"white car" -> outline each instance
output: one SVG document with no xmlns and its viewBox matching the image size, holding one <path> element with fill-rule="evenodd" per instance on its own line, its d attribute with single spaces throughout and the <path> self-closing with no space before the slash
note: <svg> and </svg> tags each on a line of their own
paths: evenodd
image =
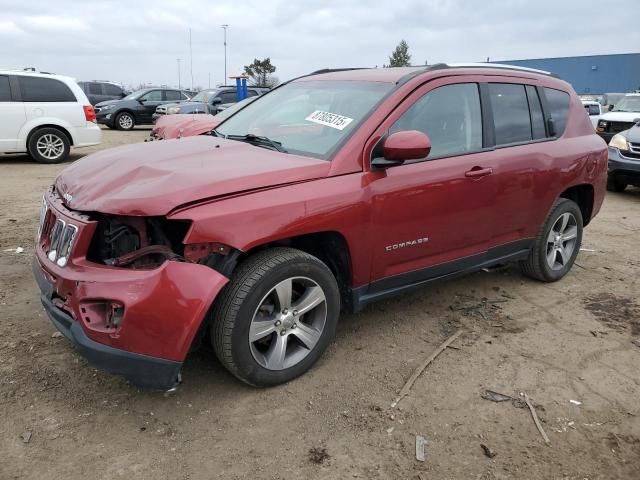
<svg viewBox="0 0 640 480">
<path fill-rule="evenodd" d="M 0 153 L 28 153 L 36 161 L 42 163 L 56 163 L 64 161 L 68 156 L 71 147 L 78 148 L 99 144 L 101 139 L 101 131 L 96 122 L 95 112 L 84 92 L 72 78 L 58 75 L 28 71 L 14 71 L 0 70 Z"/>
<path fill-rule="evenodd" d="M 597 127 L 598 121 L 603 112 L 602 107 L 599 102 L 590 100 L 584 100 L 583 98 L 582 103 L 593 125 L 594 129 Z"/>
<path fill-rule="evenodd" d="M 616 103 L 612 110 L 602 115 L 599 120 L 596 130 L 599 135 L 608 143 L 616 134 L 631 128 L 640 121 L 640 94 L 636 93 L 631 93 L 624 96 Z"/>
</svg>

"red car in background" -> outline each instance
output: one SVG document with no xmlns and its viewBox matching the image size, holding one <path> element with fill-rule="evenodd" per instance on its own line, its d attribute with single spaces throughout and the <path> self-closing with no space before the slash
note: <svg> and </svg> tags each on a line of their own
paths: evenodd
<svg viewBox="0 0 640 480">
<path fill-rule="evenodd" d="M 52 322 L 94 366 L 122 375 L 141 387 L 169 389 L 177 385 L 186 356 L 201 340 L 209 338 L 221 363 L 236 377 L 253 386 L 270 386 L 287 382 L 311 368 L 332 341 L 341 311 L 359 311 L 372 302 L 434 282 L 506 262 L 518 262 L 525 275 L 543 282 L 556 282 L 568 274 L 579 252 L 584 228 L 596 216 L 604 199 L 607 170 L 607 145 L 595 132 L 572 86 L 547 72 L 491 64 L 440 66 L 322 71 L 283 84 L 223 121 L 209 134 L 172 141 L 137 144 L 101 151 L 70 164 L 44 194 L 33 265 L 43 304 Z"/>
<path fill-rule="evenodd" d="M 163 115 L 158 118 L 155 123 L 150 134 L 150 137 L 144 141 L 149 141 L 180 138 L 204 134 L 217 127 L 221 122 L 246 106 L 258 97 L 251 97 L 236 103 L 230 104 L 219 113 L 215 115 L 203 114 L 183 114 Z"/>
</svg>

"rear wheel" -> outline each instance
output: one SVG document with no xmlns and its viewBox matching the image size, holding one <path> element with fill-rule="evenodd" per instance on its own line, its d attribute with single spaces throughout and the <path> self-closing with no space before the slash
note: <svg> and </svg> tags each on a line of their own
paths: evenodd
<svg viewBox="0 0 640 480">
<path fill-rule="evenodd" d="M 42 128 L 33 133 L 29 139 L 28 146 L 28 150 L 31 157 L 37 162 L 51 164 L 63 162 L 68 157 L 70 150 L 70 143 L 68 138 L 65 133 L 55 128 Z"/>
<path fill-rule="evenodd" d="M 118 130 L 132 130 L 135 125 L 135 120 L 132 114 L 126 112 L 122 112 L 117 115 L 115 119 L 115 125 Z"/>
<path fill-rule="evenodd" d="M 609 191 L 616 192 L 620 192 L 624 191 L 627 185 L 627 184 L 618 179 L 615 175 L 611 174 L 609 174 L 607 178 L 607 190 Z"/>
<path fill-rule="evenodd" d="M 335 333 L 340 307 L 339 291 L 335 278 L 327 266 L 318 259 L 304 252 L 289 248 L 273 248 L 259 253 L 245 261 L 238 269 L 217 300 L 213 312 L 211 335 L 213 347 L 221 363 L 235 376 L 253 386 L 266 387 L 286 382 L 306 372 L 318 359 L 330 343 Z"/>
<path fill-rule="evenodd" d="M 534 245 L 530 252 L 528 259 L 520 264 L 524 274 L 541 281 L 552 282 L 561 279 L 571 268 L 579 251 L 581 243 L 583 230 L 583 220 L 580 208 L 571 199 L 560 198 L 555 204 L 547 219 L 536 237 Z"/>
</svg>

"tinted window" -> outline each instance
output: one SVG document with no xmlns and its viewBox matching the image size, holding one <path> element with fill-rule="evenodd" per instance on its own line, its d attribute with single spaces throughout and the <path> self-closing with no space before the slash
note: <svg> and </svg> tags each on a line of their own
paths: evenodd
<svg viewBox="0 0 640 480">
<path fill-rule="evenodd" d="M 600 113 L 599 107 L 597 105 L 589 104 L 588 105 L 584 105 L 585 109 L 590 116 L 593 115 L 599 115 Z"/>
<path fill-rule="evenodd" d="M 526 91 L 528 99 L 531 119 L 532 137 L 534 139 L 541 139 L 546 137 L 543 113 L 539 96 L 535 87 L 531 86 L 526 86 Z"/>
<path fill-rule="evenodd" d="M 118 96 L 122 95 L 122 90 L 118 87 L 114 85 L 109 84 L 105 84 L 103 85 L 105 92 L 106 95 L 114 96 Z"/>
<path fill-rule="evenodd" d="M 145 101 L 162 101 L 162 91 L 160 90 L 153 90 L 141 96 L 140 100 Z"/>
<path fill-rule="evenodd" d="M 96 95 L 102 95 L 102 87 L 100 84 L 96 83 L 89 83 L 89 94 Z"/>
<path fill-rule="evenodd" d="M 491 104 L 493 113 L 494 125 L 496 140 L 496 145 L 502 145 L 520 142 L 529 141 L 532 139 L 531 130 L 531 122 L 529 114 L 529 108 L 524 85 L 492 83 L 488 85 Z"/>
<path fill-rule="evenodd" d="M 235 91 L 227 91 L 219 94 L 217 97 L 221 99 L 221 103 L 233 103 L 237 100 Z"/>
<path fill-rule="evenodd" d="M 440 87 L 429 92 L 418 100 L 395 122 L 389 131 L 416 130 L 421 131 L 429 136 L 432 146 L 429 158 L 452 155 L 480 150 L 482 146 L 482 121 L 478 85 L 474 84 L 457 84 Z"/>
<path fill-rule="evenodd" d="M 568 93 L 559 90 L 548 88 L 544 88 L 547 103 L 550 115 L 554 122 L 555 130 L 555 136 L 558 137 L 562 135 L 565 129 L 568 115 L 570 97 Z"/>
<path fill-rule="evenodd" d="M 12 100 L 10 87 L 9 82 L 9 76 L 0 76 L 0 102 L 9 102 Z"/>
<path fill-rule="evenodd" d="M 193 94 L 189 94 L 185 92 L 181 92 L 181 95 L 183 100 L 187 100 L 191 99 L 194 95 Z"/>
<path fill-rule="evenodd" d="M 75 102 L 76 99 L 71 90 L 61 81 L 54 79 L 36 77 L 22 76 L 17 76 L 22 96 L 23 102 Z"/>
<path fill-rule="evenodd" d="M 171 90 L 167 90 L 166 92 L 165 90 L 165 99 L 169 101 L 178 101 L 183 99 L 183 98 L 180 91 Z"/>
<path fill-rule="evenodd" d="M 247 97 L 249 97 L 258 96 L 258 92 L 254 90 L 248 90 L 247 93 Z"/>
</svg>

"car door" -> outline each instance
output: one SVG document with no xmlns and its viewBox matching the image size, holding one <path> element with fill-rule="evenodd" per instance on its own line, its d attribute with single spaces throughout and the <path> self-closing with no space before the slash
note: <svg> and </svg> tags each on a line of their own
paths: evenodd
<svg viewBox="0 0 640 480">
<path fill-rule="evenodd" d="M 156 90 L 151 90 L 139 98 L 138 102 L 140 107 L 136 108 L 136 123 L 152 123 L 152 116 L 155 111 L 157 106 L 167 102 L 164 98 L 164 94 L 163 90 L 158 89 Z"/>
<path fill-rule="evenodd" d="M 385 290 L 397 288 L 479 264 L 485 260 L 493 215 L 493 206 L 497 185 L 492 172 L 492 154 L 483 148 L 486 141 L 484 136 L 479 84 L 466 76 L 464 81 L 457 79 L 441 79 L 430 82 L 413 93 L 403 103 L 381 126 L 381 134 L 407 130 L 417 130 L 428 134 L 432 145 L 431 154 L 424 160 L 410 162 L 380 171 L 370 170 L 365 181 L 370 191 L 374 245 L 372 271 L 373 288 Z"/>
<path fill-rule="evenodd" d="M 17 101 L 16 87 L 13 88 L 14 93 L 12 93 L 11 78 L 9 75 L 0 75 L 0 153 L 16 152 L 18 145 L 18 135 L 26 120 L 26 115 L 24 105 L 22 102 Z"/>
</svg>

